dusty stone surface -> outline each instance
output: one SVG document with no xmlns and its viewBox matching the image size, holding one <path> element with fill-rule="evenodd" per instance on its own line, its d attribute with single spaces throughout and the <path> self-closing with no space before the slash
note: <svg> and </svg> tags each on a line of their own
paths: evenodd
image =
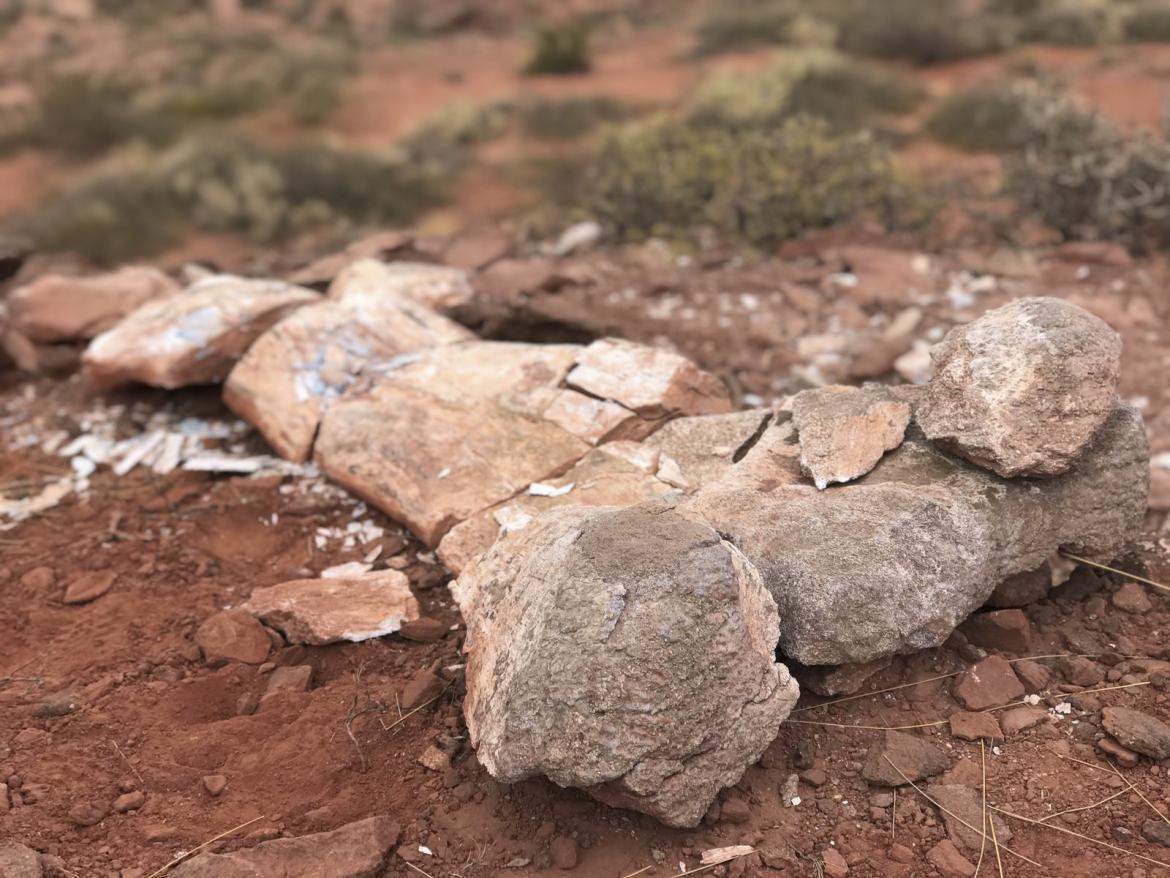
<svg viewBox="0 0 1170 878">
<path fill-rule="evenodd" d="M 381 873 L 400 834 L 399 826 L 387 816 L 374 816 L 330 831 L 293 838 L 281 838 L 263 842 L 254 847 L 225 854 L 203 853 L 179 865 L 170 873 L 177 878 L 287 878 L 294 875 L 320 875 L 332 878 L 373 878 Z"/>
<path fill-rule="evenodd" d="M 754 441 L 780 417 L 788 417 L 787 413 L 777 413 L 767 409 L 752 409 L 733 413 L 679 417 L 668 422 L 642 444 L 674 462 L 687 490 L 698 489 L 723 477 L 750 449 Z"/>
<path fill-rule="evenodd" d="M 6 299 L 11 326 L 35 343 L 54 343 L 89 339 L 109 329 L 130 313 L 147 302 L 176 295 L 180 290 L 179 285 L 166 275 L 154 268 L 129 266 L 108 273 L 84 277 L 48 274 L 12 291 Z"/>
<path fill-rule="evenodd" d="M 968 618 L 959 628 L 970 643 L 985 649 L 1025 655 L 1031 650 L 1032 634 L 1031 624 L 1024 612 L 1018 609 L 1007 609 L 981 613 L 977 613 Z"/>
<path fill-rule="evenodd" d="M 1121 707 L 1105 707 L 1102 712 L 1102 725 L 1107 732 L 1115 737 L 1120 744 L 1133 751 L 1157 760 L 1170 758 L 1170 726 L 1157 718 L 1137 710 Z"/>
<path fill-rule="evenodd" d="M 1046 562 L 1035 570 L 1022 572 L 1008 577 L 996 587 L 986 602 L 986 606 L 996 608 L 1017 608 L 1024 607 L 1043 599 L 1051 588 L 1052 582 L 1052 571 Z"/>
<path fill-rule="evenodd" d="M 346 266 L 333 280 L 328 291 L 328 298 L 342 300 L 366 299 L 372 291 L 377 299 L 384 295 L 407 298 L 431 310 L 446 313 L 467 305 L 474 297 L 475 291 L 466 272 L 456 267 L 404 261 L 385 262 L 375 259 L 361 259 Z"/>
<path fill-rule="evenodd" d="M 993 655 L 979 662 L 970 668 L 959 677 L 954 686 L 955 697 L 971 711 L 982 711 L 1021 699 L 1025 693 L 1025 688 L 1014 672 L 1010 663 L 1001 657 Z"/>
<path fill-rule="evenodd" d="M 379 570 L 356 576 L 297 580 L 255 590 L 241 609 L 256 616 L 272 627 L 281 631 L 290 642 L 319 645 L 344 641 L 357 642 L 387 635 L 399 630 L 404 621 L 417 618 L 420 613 L 418 602 L 412 594 L 407 576 L 397 570 Z"/>
<path fill-rule="evenodd" d="M 206 619 L 195 632 L 194 640 L 209 663 L 241 662 L 247 664 L 259 664 L 266 659 L 271 648 L 271 642 L 262 625 L 250 613 L 236 609 L 219 612 Z"/>
<path fill-rule="evenodd" d="M 949 719 L 949 726 L 952 735 L 963 740 L 976 741 L 983 739 L 991 741 L 1004 741 L 1004 733 L 1001 729 L 998 721 L 993 714 L 986 712 L 974 712 L 966 711 L 953 714 Z"/>
<path fill-rule="evenodd" d="M 468 626 L 466 720 L 481 763 L 499 780 L 510 783 L 542 773 L 561 786 L 580 787 L 605 803 L 646 812 L 672 826 L 696 826 L 721 788 L 733 784 L 764 751 L 798 698 L 798 687 L 773 654 L 779 630 L 775 607 L 750 563 L 712 530 L 661 504 L 624 509 L 572 507 L 550 511 L 525 528 L 507 535 L 463 573 L 452 589 Z"/>
<path fill-rule="evenodd" d="M 1002 476 L 1053 476 L 1069 471 L 1115 408 L 1120 369 L 1121 339 L 1105 322 L 1077 306 L 1052 297 L 1021 299 L 991 311 L 972 323 L 954 329 L 931 351 L 935 370 L 915 416 L 927 436 L 959 455 Z"/>
<path fill-rule="evenodd" d="M 1044 691 L 1047 687 L 1051 678 L 1051 671 L 1045 666 L 1033 660 L 1025 660 L 1014 662 L 1013 668 L 1028 693 L 1038 693 Z"/>
<path fill-rule="evenodd" d="M 1146 435 L 1139 414 L 1119 405 L 1070 474 L 1041 481 L 1005 480 L 945 453 L 920 436 L 911 435 L 864 478 L 821 493 L 802 479 L 791 424 L 772 425 L 728 475 L 686 500 L 688 512 L 702 517 L 743 551 L 759 569 L 780 610 L 782 652 L 805 665 L 856 663 L 938 645 L 1011 574 L 1037 568 L 1061 546 L 1098 561 L 1113 557 L 1138 533 L 1144 512 L 1148 476 Z"/>
<path fill-rule="evenodd" d="M 259 429 L 278 454 L 292 461 L 308 460 L 322 413 L 366 372 L 377 371 L 398 357 L 420 350 L 474 338 L 468 330 L 417 302 L 400 289 L 414 289 L 398 276 L 384 277 L 385 264 L 364 260 L 345 268 L 335 281 L 328 300 L 297 309 L 258 338 L 231 371 L 224 388 L 225 404 Z"/>
<path fill-rule="evenodd" d="M 1135 582 L 1125 582 L 1111 597 L 1112 604 L 1127 613 L 1140 614 L 1150 611 L 1153 605 L 1146 593 L 1144 586 Z"/>
<path fill-rule="evenodd" d="M 910 781 L 916 781 L 942 773 L 950 767 L 950 760 L 945 752 L 923 737 L 899 731 L 892 730 L 885 733 L 884 738 L 871 745 L 862 771 L 863 778 L 869 783 L 881 786 L 901 786 Z"/>
<path fill-rule="evenodd" d="M 944 808 L 943 816 L 949 835 L 954 842 L 969 851 L 979 852 L 981 844 L 981 836 L 978 829 L 982 824 L 983 805 L 980 792 L 973 787 L 957 784 L 931 784 L 926 787 L 926 794 Z M 989 812 L 988 819 L 994 821 L 995 835 L 1000 845 L 1011 841 L 1013 834 L 1006 821 L 997 815 L 993 817 Z"/>
<path fill-rule="evenodd" d="M 0 843 L 0 874 L 6 878 L 41 878 L 43 871 L 39 855 L 29 847 L 14 841 Z"/>
<path fill-rule="evenodd" d="M 103 595 L 113 586 L 117 575 L 111 571 L 93 571 L 80 575 L 69 583 L 62 598 L 64 604 L 80 604 L 94 600 Z"/>
<path fill-rule="evenodd" d="M 223 382 L 238 359 L 259 335 L 298 307 L 320 299 L 314 291 L 277 281 L 248 279 L 229 275 L 215 275 L 196 282 L 179 294 L 145 303 L 108 331 L 96 336 L 84 353 L 83 364 L 91 384 L 102 389 L 130 382 L 137 382 L 169 389 L 191 385 Z"/>
<path fill-rule="evenodd" d="M 976 866 L 964 857 L 952 841 L 948 838 L 936 843 L 927 853 L 927 860 L 946 878 L 972 878 L 975 874 Z"/>
<path fill-rule="evenodd" d="M 793 418 L 800 444 L 802 470 L 811 477 L 818 489 L 823 490 L 831 484 L 849 482 L 869 472 L 885 453 L 901 444 L 911 416 L 910 406 L 882 387 L 858 388 L 834 385 L 798 393 L 791 403 Z"/>
</svg>

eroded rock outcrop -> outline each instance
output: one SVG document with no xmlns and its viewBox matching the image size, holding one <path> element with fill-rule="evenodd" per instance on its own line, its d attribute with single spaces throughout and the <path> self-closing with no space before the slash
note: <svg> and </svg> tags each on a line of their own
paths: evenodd
<svg viewBox="0 0 1170 878">
<path fill-rule="evenodd" d="M 468 670 L 465 715 L 480 760 L 496 778 L 510 783 L 542 773 L 563 786 L 581 787 L 603 802 L 648 813 L 673 826 L 696 826 L 719 790 L 735 782 L 772 740 L 797 699 L 797 686 L 783 666 L 774 661 L 779 617 L 751 562 L 709 527 L 688 519 L 667 505 L 652 504 L 627 509 L 571 507 L 551 511 L 520 530 L 507 534 L 464 572 L 453 589 L 468 625 Z"/>
<path fill-rule="evenodd" d="M 935 370 L 915 415 L 926 436 L 954 453 L 1004 476 L 1054 476 L 1068 471 L 1115 408 L 1120 370 L 1121 338 L 1103 320 L 1074 305 L 1051 297 L 1021 299 L 988 312 L 976 321 L 952 330 L 931 352 Z"/>
</svg>

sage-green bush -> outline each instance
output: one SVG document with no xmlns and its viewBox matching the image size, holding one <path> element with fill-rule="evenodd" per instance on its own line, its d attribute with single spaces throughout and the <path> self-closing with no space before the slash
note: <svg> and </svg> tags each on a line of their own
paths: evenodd
<svg viewBox="0 0 1170 878">
<path fill-rule="evenodd" d="M 1002 83 L 978 86 L 949 96 L 934 109 L 926 122 L 926 130 L 938 140 L 963 150 L 975 152 L 1001 152 L 1020 148 L 1025 145 L 1028 135 L 1027 125 L 1028 107 L 1031 102 L 1044 99 L 1036 89 L 1021 85 L 1012 86 Z"/>
<path fill-rule="evenodd" d="M 542 25 L 535 33 L 532 53 L 524 72 L 530 75 L 563 75 L 583 73 L 591 70 L 590 39 L 590 25 L 584 21 L 572 21 L 563 23 Z"/>
<path fill-rule="evenodd" d="M 1125 37 L 1132 42 L 1170 42 L 1170 4 L 1163 2 L 1145 3 L 1137 7 L 1126 17 L 1124 27 Z"/>
</svg>

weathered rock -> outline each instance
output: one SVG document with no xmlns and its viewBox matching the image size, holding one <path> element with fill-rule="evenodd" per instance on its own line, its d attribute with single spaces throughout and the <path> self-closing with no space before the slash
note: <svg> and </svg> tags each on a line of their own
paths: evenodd
<svg viewBox="0 0 1170 878">
<path fill-rule="evenodd" d="M 981 847 L 981 834 L 979 830 L 982 825 L 983 805 L 980 792 L 973 787 L 956 784 L 931 784 L 926 787 L 926 794 L 945 809 L 943 815 L 949 835 L 953 841 L 970 851 L 979 851 Z M 994 820 L 995 837 L 1001 845 L 1009 842 L 1013 835 L 1007 823 L 999 815 L 993 816 L 989 811 L 988 820 Z M 989 825 L 987 832 L 989 836 L 992 831 Z"/>
<path fill-rule="evenodd" d="M 1072 684 L 1084 687 L 1099 685 L 1105 678 L 1105 670 L 1101 665 L 1085 656 L 1065 656 L 1057 660 L 1057 668 L 1065 679 Z"/>
<path fill-rule="evenodd" d="M 116 574 L 112 571 L 93 571 L 84 573 L 71 580 L 61 600 L 66 604 L 80 604 L 94 600 L 103 595 L 111 588 L 116 578 Z"/>
<path fill-rule="evenodd" d="M 854 663 L 939 645 L 1008 575 L 1037 568 L 1060 547 L 1101 561 L 1115 556 L 1138 532 L 1144 512 L 1148 473 L 1146 440 L 1140 417 L 1131 408 L 1119 406 L 1082 456 L 1075 471 L 1044 481 L 1004 480 L 945 453 L 913 432 L 864 478 L 821 493 L 802 479 L 791 424 L 770 425 L 745 457 L 720 480 L 699 490 L 686 504 L 688 514 L 701 516 L 753 561 L 780 608 L 782 652 L 805 665 Z"/>
<path fill-rule="evenodd" d="M 710 528 L 687 519 L 666 505 L 653 504 L 625 509 L 572 507 L 550 511 L 519 531 L 506 535 L 452 586 L 468 628 L 466 720 L 481 763 L 497 778 L 508 783 L 543 773 L 559 785 L 580 787 L 605 803 L 650 813 L 672 826 L 696 826 L 721 788 L 736 782 L 773 739 L 798 696 L 797 685 L 775 658 L 778 616 L 751 563 Z"/>
<path fill-rule="evenodd" d="M 399 706 L 404 710 L 412 710 L 427 703 L 439 695 L 445 688 L 443 680 L 430 669 L 421 669 L 412 676 L 403 689 L 399 701 Z"/>
<path fill-rule="evenodd" d="M 1102 724 L 1105 730 L 1116 738 L 1124 747 L 1151 758 L 1159 760 L 1170 758 L 1170 726 L 1153 716 L 1133 709 L 1121 707 L 1105 707 L 1102 712 Z"/>
<path fill-rule="evenodd" d="M 860 691 L 868 680 L 891 664 L 892 657 L 885 656 L 869 662 L 832 666 L 815 666 L 809 667 L 793 663 L 791 670 L 804 690 L 810 690 L 822 696 L 830 697 L 855 694 Z"/>
<path fill-rule="evenodd" d="M 990 713 L 980 711 L 978 712 L 960 712 L 952 715 L 949 719 L 949 726 L 952 735 L 964 740 L 975 741 L 982 739 L 999 742 L 1004 741 L 1004 734 L 995 716 Z"/>
<path fill-rule="evenodd" d="M 952 330 L 932 351 L 935 371 L 915 416 L 927 436 L 955 453 L 1002 476 L 1054 476 L 1070 470 L 1115 408 L 1120 368 L 1121 341 L 1116 332 L 1094 315 L 1057 298 L 1024 298 L 987 313 L 972 323 Z"/>
<path fill-rule="evenodd" d="M 850 871 L 848 863 L 842 854 L 836 848 L 828 847 L 822 852 L 821 861 L 824 873 L 831 878 L 846 878 Z"/>
<path fill-rule="evenodd" d="M 1044 691 L 1048 686 L 1051 676 L 1051 671 L 1046 667 L 1035 661 L 1029 659 L 1015 662 L 1013 668 L 1028 693 L 1036 693 Z"/>
<path fill-rule="evenodd" d="M 1144 822 L 1141 831 L 1142 837 L 1151 843 L 1164 847 L 1170 847 L 1170 825 L 1164 820 L 1149 820 Z"/>
<path fill-rule="evenodd" d="M 419 617 L 419 604 L 410 591 L 409 581 L 403 573 L 390 569 L 346 577 L 297 580 L 255 590 L 241 609 L 258 617 L 268 625 L 281 631 L 291 643 L 322 645 L 343 641 L 358 642 L 397 632 L 404 621 Z"/>
<path fill-rule="evenodd" d="M 1012 669 L 1011 663 L 999 656 L 993 655 L 979 662 L 970 668 L 957 679 L 954 688 L 955 697 L 970 711 L 982 711 L 1007 704 L 1022 698 L 1025 693 L 1024 687 Z"/>
<path fill-rule="evenodd" d="M 1043 599 L 1047 594 L 1052 584 L 1052 572 L 1047 562 L 1034 570 L 1022 572 L 1008 577 L 996 587 L 986 602 L 986 606 L 996 608 L 1015 608 L 1024 607 Z"/>
<path fill-rule="evenodd" d="M 39 855 L 29 847 L 14 841 L 0 842 L 0 875 L 4 878 L 42 878 L 43 871 Z M 2 258 L 2 251 L 0 251 L 0 258 Z"/>
<path fill-rule="evenodd" d="M 129 382 L 136 382 L 171 389 L 188 385 L 217 383 L 226 378 L 234 364 L 260 334 L 298 307 L 320 299 L 313 291 L 277 281 L 248 279 L 220 274 L 196 282 L 178 295 L 150 301 L 130 313 L 124 320 L 92 340 L 82 359 L 91 384 L 102 389 Z"/>
<path fill-rule="evenodd" d="M 87 340 L 111 328 L 141 305 L 156 299 L 164 299 L 179 293 L 180 287 L 164 273 L 152 268 L 130 266 L 110 273 L 85 277 L 75 277 L 54 274 L 44 275 L 26 285 L 13 290 L 7 299 L 10 324 L 32 342 L 45 343 Z"/>
<path fill-rule="evenodd" d="M 927 860 L 946 878 L 971 878 L 975 875 L 976 867 L 962 855 L 950 839 L 944 839 L 933 846 L 927 853 Z"/>
<path fill-rule="evenodd" d="M 912 414 L 909 404 L 896 398 L 890 391 L 880 387 L 858 388 L 834 385 L 798 393 L 792 401 L 793 421 L 799 436 L 801 469 L 812 478 L 818 489 L 823 490 L 831 484 L 849 482 L 869 472 L 886 452 L 900 445 Z"/>
<path fill-rule="evenodd" d="M 895 787 L 942 773 L 950 767 L 950 761 L 946 753 L 924 738 L 899 731 L 891 730 L 886 732 L 883 739 L 871 745 L 862 772 L 863 779 L 872 784 Z"/>
<path fill-rule="evenodd" d="M 444 313 L 454 311 L 471 302 L 475 294 L 467 273 L 459 268 L 415 262 L 398 261 L 386 263 L 375 259 L 362 259 L 347 265 L 331 283 L 328 294 L 330 299 L 355 302 L 376 302 L 384 297 L 405 298 L 433 311 Z"/>
<path fill-rule="evenodd" d="M 176 878 L 285 878 L 296 875 L 318 875 L 333 878 L 373 878 L 380 874 L 399 838 L 399 826 L 386 816 L 375 816 L 326 832 L 293 838 L 280 838 L 263 842 L 252 848 L 224 854 L 202 853 L 174 868 L 170 874 Z"/>
<path fill-rule="evenodd" d="M 788 413 L 779 413 L 766 409 L 754 409 L 725 414 L 679 417 L 668 422 L 641 445 L 674 462 L 687 490 L 694 490 L 717 481 L 745 456 L 752 446 L 777 419 L 789 417 Z"/>
<path fill-rule="evenodd" d="M 195 632 L 194 641 L 200 647 L 206 660 L 210 663 L 242 662 L 248 664 L 260 664 L 266 659 L 271 648 L 271 642 L 262 625 L 248 612 L 237 609 L 218 612 L 205 620 Z"/>
<path fill-rule="evenodd" d="M 1126 612 L 1137 614 L 1145 613 L 1151 610 L 1153 606 L 1142 585 L 1135 582 L 1126 582 L 1113 594 L 1111 601 L 1116 607 Z"/>
<path fill-rule="evenodd" d="M 83 801 L 74 803 L 68 810 L 67 815 L 72 823 L 80 827 L 90 827 L 99 823 L 109 814 L 109 808 L 104 804 Z"/>
<path fill-rule="evenodd" d="M 1023 705 L 1004 711 L 1000 718 L 1001 726 L 1005 735 L 1013 735 L 1046 721 L 1049 719 L 1049 713 L 1043 708 Z"/>
<path fill-rule="evenodd" d="M 394 358 L 416 351 L 473 338 L 469 331 L 398 291 L 402 277 L 384 275 L 385 265 L 368 259 L 351 264 L 336 278 L 328 300 L 297 309 L 258 338 L 231 371 L 224 388 L 224 401 L 232 410 L 257 427 L 280 456 L 294 461 L 307 461 L 323 412 L 366 372 L 386 368 Z"/>
<path fill-rule="evenodd" d="M 1028 653 L 1031 648 L 1031 624 L 1027 616 L 1018 608 L 973 614 L 958 628 L 970 643 L 985 649 L 1021 654 Z"/>
<path fill-rule="evenodd" d="M 146 800 L 145 794 L 140 790 L 136 790 L 123 794 L 115 799 L 112 806 L 114 811 L 118 813 L 124 813 L 141 808 L 145 804 Z"/>
</svg>

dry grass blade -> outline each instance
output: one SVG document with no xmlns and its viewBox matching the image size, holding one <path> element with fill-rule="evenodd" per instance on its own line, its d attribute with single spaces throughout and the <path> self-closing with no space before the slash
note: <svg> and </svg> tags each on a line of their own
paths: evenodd
<svg viewBox="0 0 1170 878">
<path fill-rule="evenodd" d="M 385 731 L 390 731 L 408 719 L 413 715 L 439 699 L 449 689 L 451 684 L 447 685 L 442 692 L 430 699 L 429 699 L 403 715 L 396 721 L 388 725 L 383 726 Z"/>
<path fill-rule="evenodd" d="M 621 877 L 624 878 L 633 878 L 646 872 L 654 868 L 654 865 L 648 865 L 636 871 Z"/>
<path fill-rule="evenodd" d="M 986 841 L 987 835 L 979 829 L 944 807 L 928 795 L 907 776 L 887 755 L 883 753 L 883 758 L 894 768 L 907 784 L 929 802 L 945 814 L 949 815 L 968 828 L 977 833 Z M 1039 868 L 1043 868 L 1040 864 L 1005 846 L 1001 849 L 1016 857 Z"/>
<path fill-rule="evenodd" d="M 1053 824 L 1043 822 L 1037 819 L 1026 817 L 995 806 L 989 806 L 994 810 L 1008 817 L 1032 824 L 1040 826 L 1081 839 L 1095 845 L 1165 868 L 1170 869 L 1170 863 L 1158 860 L 1117 846 Z"/>
<path fill-rule="evenodd" d="M 1164 822 L 1170 826 L 1170 819 L 1164 814 L 1142 793 L 1140 789 L 1124 776 L 1112 761 L 1109 762 L 1110 767 L 1113 771 L 1123 782 L 1127 784 L 1129 791 L 1136 793 L 1149 808 Z"/>
<path fill-rule="evenodd" d="M 1170 586 L 1165 585 L 1143 577 L 1106 565 L 1096 562 L 1062 551 L 1059 553 L 1068 559 L 1122 576 L 1134 581 L 1144 584 L 1163 591 L 1170 592 Z"/>
<path fill-rule="evenodd" d="M 974 876 L 978 876 L 985 854 L 987 826 L 986 776 L 986 747 L 984 739 L 980 739 L 981 755 L 981 792 L 982 802 L 981 815 L 982 825 L 980 831 L 981 837 L 979 857 L 975 869 Z"/>
<path fill-rule="evenodd" d="M 142 776 L 135 767 L 129 760 L 119 746 L 115 740 L 111 739 L 110 742 L 119 755 L 140 783 L 144 785 L 145 782 Z"/>
<path fill-rule="evenodd" d="M 166 873 L 175 866 L 196 855 L 218 841 L 265 818 L 265 816 L 261 815 L 228 830 L 206 841 L 189 851 L 184 852 L 151 874 L 146 878 L 158 878 Z"/>
<path fill-rule="evenodd" d="M 1000 846 L 998 842 L 994 817 L 990 822 L 991 837 L 994 849 L 998 874 L 999 878 L 1004 878 L 1004 874 L 1000 850 Z"/>
<path fill-rule="evenodd" d="M 403 863 L 408 867 L 421 874 L 427 878 L 433 878 L 435 877 L 421 868 L 406 860 L 403 860 Z"/>
<path fill-rule="evenodd" d="M 701 866 L 694 869 L 679 873 L 674 878 L 684 878 L 684 876 L 692 875 L 711 870 L 720 866 L 724 866 L 733 861 L 739 859 L 744 856 L 749 856 L 745 853 L 727 860 L 724 860 L 718 863 L 713 863 L 705 866 Z"/>
<path fill-rule="evenodd" d="M 1041 823 L 1066 814 L 1091 810 L 1117 798 L 1129 791 L 1123 789 L 1103 799 L 1089 805 L 1075 807 L 1056 812 L 1039 819 Z"/>
</svg>

